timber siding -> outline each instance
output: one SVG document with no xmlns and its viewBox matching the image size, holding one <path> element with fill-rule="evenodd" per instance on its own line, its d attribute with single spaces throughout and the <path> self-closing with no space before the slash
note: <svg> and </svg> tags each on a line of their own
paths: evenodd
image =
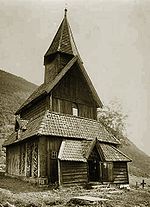
<svg viewBox="0 0 150 207">
<path fill-rule="evenodd" d="M 11 145 L 13 146 L 9 146 L 9 148 L 8 148 L 6 156 L 8 157 L 6 157 L 7 163 L 7 173 L 11 175 L 15 175 L 19 176 L 20 174 L 20 168 L 19 170 L 20 164 L 20 145 Z"/>
<path fill-rule="evenodd" d="M 64 185 L 71 184 L 84 184 L 88 182 L 88 178 L 87 174 L 88 176 L 87 169 L 87 163 L 83 162 L 71 161 L 60 161 L 60 184 Z"/>
<path fill-rule="evenodd" d="M 22 119 L 26 119 L 28 120 L 32 118 L 33 118 L 33 116 L 37 115 L 46 110 L 48 106 L 48 101 L 46 97 L 43 97 L 37 102 L 36 103 L 34 106 L 33 104 L 26 109 L 25 111 L 23 110 L 20 115 L 20 116 Z"/>
<path fill-rule="evenodd" d="M 52 82 L 55 78 L 60 72 L 67 64 L 70 61 L 71 57 L 63 54 L 64 55 L 57 53 L 56 56 L 50 57 L 45 57 L 44 63 L 45 65 L 45 81 L 44 79 L 45 84 Z"/>
<path fill-rule="evenodd" d="M 50 182 L 53 183 L 58 182 L 58 159 L 57 159 L 60 147 L 62 140 L 61 138 L 53 137 L 48 136 L 47 139 L 47 175 L 49 179 Z"/>
<path fill-rule="evenodd" d="M 97 109 L 96 104 L 92 97 L 91 93 L 89 93 L 89 89 L 83 76 L 79 69 L 78 69 L 76 65 L 65 75 L 65 76 L 60 82 L 53 90 L 52 94 L 53 98 L 53 111 L 61 113 L 70 114 L 72 114 L 72 105 L 73 103 L 77 104 L 78 109 L 79 113 L 79 116 L 93 119 L 97 119 Z"/>
<path fill-rule="evenodd" d="M 39 138 L 39 150 L 38 148 L 39 156 L 38 154 L 39 158 L 39 177 L 47 177 L 47 141 L 46 137 L 42 136 Z"/>
<path fill-rule="evenodd" d="M 123 183 L 121 184 L 125 183 L 123 184 L 129 183 L 128 172 L 127 166 L 127 162 L 114 162 L 113 165 L 113 183 L 117 183 L 115 184 L 120 183 L 118 184 Z"/>
<path fill-rule="evenodd" d="M 39 167 L 38 160 L 38 152 L 39 154 L 38 147 L 38 139 L 34 139 L 27 142 L 22 142 L 21 146 L 20 144 L 9 145 L 6 155 L 7 165 L 6 173 L 10 175 L 15 175 L 23 177 L 25 176 L 34 178 L 38 177 L 38 171 Z"/>
</svg>

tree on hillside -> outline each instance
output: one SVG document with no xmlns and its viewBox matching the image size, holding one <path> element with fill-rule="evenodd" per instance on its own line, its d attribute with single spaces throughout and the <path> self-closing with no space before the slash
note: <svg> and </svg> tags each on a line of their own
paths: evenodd
<svg viewBox="0 0 150 207">
<path fill-rule="evenodd" d="M 98 120 L 110 131 L 119 139 L 125 136 L 126 128 L 126 121 L 127 115 L 124 115 L 121 109 L 121 107 L 117 106 L 116 108 L 116 103 L 114 108 L 114 105 L 110 106 L 106 106 L 101 109 L 98 110 Z"/>
</svg>

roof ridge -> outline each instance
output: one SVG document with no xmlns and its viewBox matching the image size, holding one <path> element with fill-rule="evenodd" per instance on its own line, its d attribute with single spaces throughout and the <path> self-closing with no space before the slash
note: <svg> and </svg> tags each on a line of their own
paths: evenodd
<svg viewBox="0 0 150 207">
<path fill-rule="evenodd" d="M 102 101 L 100 99 L 94 86 L 85 68 L 83 64 L 83 63 L 79 57 L 77 60 L 78 65 L 79 63 L 80 69 L 81 71 L 88 84 L 91 91 L 93 95 L 95 101 L 99 106 L 100 107 L 104 106 L 103 105 Z"/>
<path fill-rule="evenodd" d="M 58 52 L 60 49 L 60 45 L 62 40 L 62 36 L 64 28 L 64 22 L 66 17 L 65 16 L 62 22 L 62 28 L 60 32 L 60 37 L 58 45 Z"/>
</svg>

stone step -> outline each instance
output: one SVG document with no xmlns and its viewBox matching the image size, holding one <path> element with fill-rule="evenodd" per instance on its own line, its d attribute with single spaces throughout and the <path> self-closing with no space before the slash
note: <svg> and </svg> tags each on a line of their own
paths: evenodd
<svg viewBox="0 0 150 207">
<path fill-rule="evenodd" d="M 114 187 L 108 187 L 104 186 L 106 187 L 96 186 L 92 186 L 93 189 L 106 190 L 111 191 L 112 190 L 116 190 L 116 188 Z"/>
<path fill-rule="evenodd" d="M 68 203 L 69 204 L 84 205 L 91 205 L 96 203 L 97 204 L 105 204 L 108 199 L 100 198 L 101 197 L 86 196 L 79 196 L 77 197 L 72 197 Z"/>
</svg>

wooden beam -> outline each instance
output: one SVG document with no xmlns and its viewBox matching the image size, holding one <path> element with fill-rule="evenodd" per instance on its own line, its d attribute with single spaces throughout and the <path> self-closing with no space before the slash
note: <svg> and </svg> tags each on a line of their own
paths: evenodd
<svg viewBox="0 0 150 207">
<path fill-rule="evenodd" d="M 59 162 L 61 162 L 59 158 L 58 160 L 58 179 L 59 187 L 62 183 L 62 179 L 61 168 L 61 163 Z"/>
</svg>

